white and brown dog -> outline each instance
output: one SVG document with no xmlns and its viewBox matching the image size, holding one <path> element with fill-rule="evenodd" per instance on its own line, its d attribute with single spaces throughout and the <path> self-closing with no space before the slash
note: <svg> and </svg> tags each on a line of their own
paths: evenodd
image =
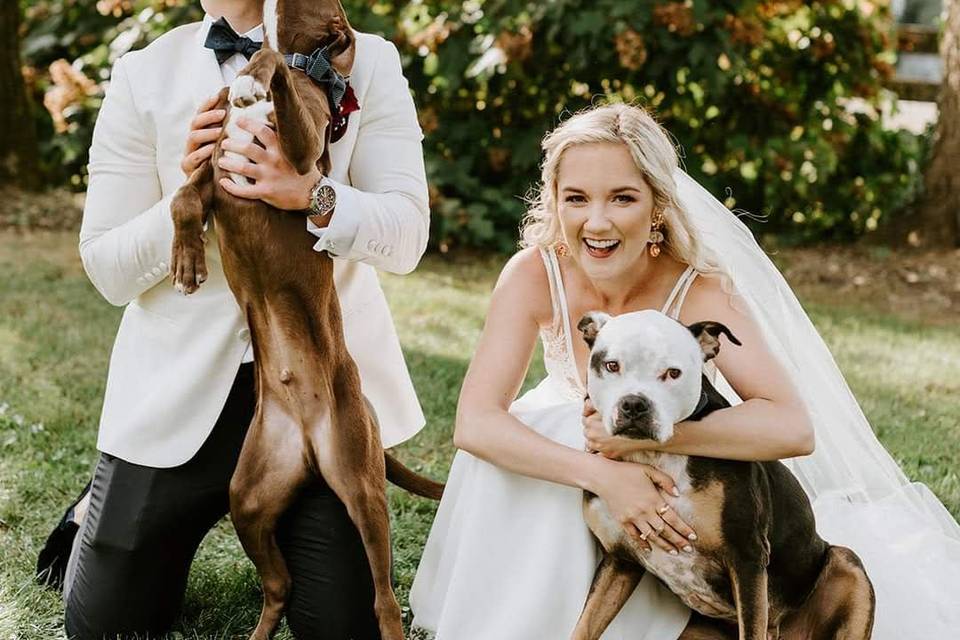
<svg viewBox="0 0 960 640">
<path fill-rule="evenodd" d="M 859 559 L 851 549 L 830 545 L 818 536 L 810 503 L 793 474 L 780 462 L 743 462 L 649 451 L 632 454 L 630 460 L 655 466 L 673 477 L 680 494 L 670 505 L 697 532 L 698 541 L 692 553 L 671 554 L 655 546 L 651 549 L 627 534 L 597 495 L 585 493 L 584 510 L 586 522 L 603 547 L 603 557 L 573 636 L 577 640 L 598 639 L 635 588 L 645 569 L 653 573 L 691 609 L 717 621 L 717 634 L 752 640 L 780 638 L 868 640 L 873 626 L 875 602 L 873 587 Z M 741 344 L 724 325 L 703 321 L 687 327 L 657 311 L 643 311 L 614 317 L 594 312 L 583 317 L 578 326 L 591 349 L 587 389 L 608 434 L 664 442 L 672 437 L 676 422 L 700 419 L 717 409 L 730 406 L 702 374 L 703 363 L 718 354 L 721 334 L 735 344 Z"/>
</svg>

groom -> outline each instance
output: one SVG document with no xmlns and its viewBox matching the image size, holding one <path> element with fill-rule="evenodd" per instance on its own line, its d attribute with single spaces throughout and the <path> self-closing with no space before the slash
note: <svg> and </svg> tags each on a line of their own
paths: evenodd
<svg viewBox="0 0 960 640">
<path fill-rule="evenodd" d="M 206 230 L 208 278 L 201 290 L 187 298 L 176 292 L 168 277 L 173 227 L 168 205 L 189 171 L 209 155 L 211 133 L 202 128 L 221 119 L 213 112 L 194 117 L 199 105 L 233 79 L 262 39 L 261 0 L 201 0 L 205 21 L 176 28 L 143 49 L 118 59 L 97 122 L 90 152 L 90 180 L 80 237 L 80 252 L 86 273 L 109 302 L 126 306 L 111 357 L 98 441 L 101 453 L 92 482 L 89 504 L 71 553 L 64 589 L 66 631 L 69 638 L 84 639 L 164 633 L 173 625 L 182 603 L 190 563 L 203 536 L 228 510 L 228 486 L 255 403 L 249 328 L 224 278 L 213 224 Z M 424 422 L 374 268 L 405 274 L 415 267 L 426 246 L 429 214 L 419 124 L 395 47 L 377 36 L 357 33 L 355 63 L 348 80 L 355 110 L 334 126 L 330 175 L 298 175 L 282 156 L 270 129 L 249 127 L 264 148 L 233 148 L 248 157 L 223 168 L 255 178 L 255 185 L 224 186 L 236 196 L 261 199 L 304 218 L 304 240 L 335 257 L 335 281 L 342 309 L 347 347 L 359 367 L 363 392 L 378 415 L 385 448 L 415 435 Z M 286 515 L 278 537 L 294 581 L 286 616 L 297 638 L 378 638 L 369 570 L 359 537 L 340 500 L 319 480 Z M 329 219 L 324 230 L 308 221 L 305 213 Z"/>
</svg>

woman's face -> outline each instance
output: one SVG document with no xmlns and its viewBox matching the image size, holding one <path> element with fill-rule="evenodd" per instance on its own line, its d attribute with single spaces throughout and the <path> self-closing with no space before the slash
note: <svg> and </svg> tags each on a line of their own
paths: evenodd
<svg viewBox="0 0 960 640">
<path fill-rule="evenodd" d="M 621 143 L 588 143 L 571 147 L 564 152 L 559 163 L 557 181 L 557 205 L 561 229 L 571 257 L 578 263 L 589 278 L 596 280 L 618 278 L 636 268 L 643 259 L 650 234 L 654 204 L 654 194 L 636 165 L 626 145 Z"/>
</svg>

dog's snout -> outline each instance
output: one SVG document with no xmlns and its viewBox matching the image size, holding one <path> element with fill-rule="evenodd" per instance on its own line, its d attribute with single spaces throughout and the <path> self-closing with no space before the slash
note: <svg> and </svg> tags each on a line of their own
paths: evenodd
<svg viewBox="0 0 960 640">
<path fill-rule="evenodd" d="M 629 394 L 621 398 L 617 405 L 617 414 L 612 431 L 613 435 L 618 435 L 638 439 L 657 439 L 657 431 L 654 406 L 650 399 L 643 395 L 637 394 Z"/>
<path fill-rule="evenodd" d="M 650 413 L 652 407 L 650 401 L 644 396 L 634 394 L 623 397 L 620 403 L 620 412 L 623 417 L 627 419 L 638 419 Z"/>
</svg>

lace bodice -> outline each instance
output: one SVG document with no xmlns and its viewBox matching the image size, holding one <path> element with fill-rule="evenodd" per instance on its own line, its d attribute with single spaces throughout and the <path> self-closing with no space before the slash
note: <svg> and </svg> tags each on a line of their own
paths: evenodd
<svg viewBox="0 0 960 640">
<path fill-rule="evenodd" d="M 582 399 L 586 394 L 575 360 L 572 341 L 578 337 L 571 329 L 571 323 L 562 275 L 556 253 L 553 249 L 541 249 L 541 255 L 544 261 L 549 282 L 553 312 L 551 327 L 541 329 L 540 334 L 544 355 L 544 365 L 548 375 L 555 383 L 564 396 L 572 400 Z M 678 318 L 682 304 L 697 274 L 693 267 L 688 267 L 681 275 L 660 311 L 674 318 Z"/>
</svg>

